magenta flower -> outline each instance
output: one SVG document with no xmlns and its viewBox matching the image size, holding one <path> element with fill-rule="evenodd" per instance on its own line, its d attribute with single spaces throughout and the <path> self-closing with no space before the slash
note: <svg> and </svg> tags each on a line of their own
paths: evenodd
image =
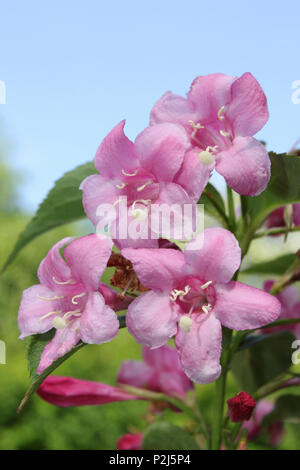
<svg viewBox="0 0 300 470">
<path fill-rule="evenodd" d="M 297 287 L 293 285 L 290 286 L 286 287 L 283 291 L 276 295 L 281 304 L 281 309 L 279 319 L 300 319 L 300 305 L 299 292 Z M 274 333 L 283 330 L 288 330 L 292 331 L 296 338 L 300 339 L 300 323 L 296 323 L 294 324 L 277 326 L 263 329 L 263 333 Z M 269 292 L 274 284 L 274 281 L 269 280 L 264 283 L 264 291 Z"/>
<path fill-rule="evenodd" d="M 153 391 L 161 392 L 167 395 L 174 396 L 185 396 L 186 392 L 193 389 L 193 384 L 184 373 L 181 368 L 176 350 L 168 346 L 163 346 L 158 349 L 152 350 L 146 347 L 143 348 L 143 356 L 145 362 L 137 361 L 127 361 L 123 362 L 117 377 L 118 383 L 125 384 L 141 388 L 146 388 Z"/>
<path fill-rule="evenodd" d="M 166 249 L 133 249 L 129 248 L 122 250 L 122 254 L 131 261 L 142 284 L 152 290 L 138 297 L 130 304 L 126 318 L 129 331 L 139 342 L 151 348 L 157 348 L 167 343 L 174 334 L 182 368 L 190 379 L 201 384 L 209 383 L 217 379 L 221 371 L 220 360 L 222 333 L 221 325 L 233 329 L 240 330 L 257 328 L 276 320 L 280 312 L 280 303 L 276 298 L 260 290 L 239 282 L 231 281 L 233 275 L 240 265 L 241 259 L 241 251 L 236 239 L 231 232 L 221 228 L 209 228 L 204 231 L 204 242 L 202 248 L 199 248 L 200 236 L 188 243 L 184 254 L 178 250 Z"/>
<path fill-rule="evenodd" d="M 18 323 L 21 334 L 20 338 L 39 333 L 45 333 L 53 328 L 57 330 L 53 339 L 44 349 L 38 369 L 39 374 L 56 359 L 66 353 L 81 340 L 84 342 L 100 344 L 111 340 L 118 333 L 119 323 L 115 311 L 104 302 L 107 295 L 109 305 L 121 306 L 110 290 L 100 284 L 100 278 L 105 269 L 111 253 L 112 243 L 110 239 L 92 234 L 72 241 L 72 238 L 66 238 L 54 245 L 40 265 L 38 271 L 39 284 L 26 289 L 23 293 L 18 315 Z M 64 254 L 65 260 L 60 254 L 60 249 L 67 244 Z"/>
<path fill-rule="evenodd" d="M 264 417 L 272 412 L 274 408 L 274 403 L 263 399 L 260 399 L 258 403 L 250 420 L 243 423 L 243 428 L 248 429 L 248 439 L 251 441 L 257 438 L 262 433 L 263 429 L 262 421 Z M 267 428 L 269 439 L 270 444 L 274 446 L 279 445 L 282 439 L 283 435 L 283 422 L 279 421 L 271 424 Z"/>
<path fill-rule="evenodd" d="M 268 109 L 265 94 L 256 80 L 250 73 L 245 73 L 239 78 L 229 76 L 222 74 L 214 74 L 197 77 L 193 82 L 186 98 L 168 92 L 156 103 L 151 112 L 150 123 L 155 124 L 166 122 L 180 123 L 186 130 L 190 138 L 191 143 L 197 151 L 200 160 L 205 164 L 215 164 L 215 168 L 225 179 L 228 185 L 241 195 L 252 196 L 260 194 L 266 187 L 270 177 L 270 161 L 267 151 L 261 143 L 252 137 L 264 126 L 268 119 Z"/>
<path fill-rule="evenodd" d="M 158 208 L 163 204 L 171 205 L 178 204 L 181 208 L 185 204 L 191 204 L 197 202 L 210 176 L 211 168 L 200 163 L 193 155 L 186 133 L 182 127 L 175 124 L 165 123 L 147 128 L 138 135 L 134 143 L 126 137 L 123 130 L 126 121 L 121 121 L 105 138 L 98 149 L 95 158 L 95 166 L 100 174 L 91 175 L 83 181 L 80 187 L 83 191 L 83 203 L 86 214 L 95 226 L 102 223 L 113 226 L 124 219 L 119 205 L 126 197 L 126 219 L 140 221 L 141 233 L 145 234 L 143 238 L 126 242 L 126 246 L 158 247 L 158 242 L 149 228 L 149 218 L 147 214 L 151 205 L 155 204 Z M 112 215 L 100 213 L 98 207 L 109 205 L 114 208 Z M 117 229 L 115 240 L 122 240 L 122 248 L 129 235 L 121 236 Z"/>
<path fill-rule="evenodd" d="M 48 376 L 40 386 L 37 392 L 40 397 L 47 402 L 60 407 L 82 406 L 91 405 L 101 405 L 114 402 L 132 400 L 143 399 L 133 394 L 128 393 L 122 389 L 105 384 L 92 381 L 81 380 L 72 377 L 52 376 Z"/>
<path fill-rule="evenodd" d="M 228 411 L 228 415 L 230 420 L 235 423 L 238 422 L 248 421 L 250 418 L 256 406 L 256 402 L 252 396 L 244 391 L 242 391 L 235 396 L 231 398 L 227 399 Z"/>
<path fill-rule="evenodd" d="M 268 228 L 283 227 L 287 226 L 284 217 L 285 206 L 283 206 L 278 208 L 271 212 L 266 221 L 265 224 Z M 299 226 L 300 224 L 300 203 L 296 203 L 292 205 L 292 222 L 295 226 Z"/>
<path fill-rule="evenodd" d="M 120 450 L 141 450 L 142 442 L 143 438 L 143 434 L 141 433 L 132 434 L 128 433 L 119 438 L 117 442 L 117 449 Z"/>
</svg>

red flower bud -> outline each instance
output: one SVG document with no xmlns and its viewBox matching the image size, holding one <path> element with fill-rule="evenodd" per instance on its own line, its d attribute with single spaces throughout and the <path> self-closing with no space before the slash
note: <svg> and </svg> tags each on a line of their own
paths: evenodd
<svg viewBox="0 0 300 470">
<path fill-rule="evenodd" d="M 251 395 L 243 391 L 234 397 L 227 400 L 228 410 L 229 419 L 233 422 L 241 422 L 249 420 L 256 405 L 256 402 Z"/>
</svg>

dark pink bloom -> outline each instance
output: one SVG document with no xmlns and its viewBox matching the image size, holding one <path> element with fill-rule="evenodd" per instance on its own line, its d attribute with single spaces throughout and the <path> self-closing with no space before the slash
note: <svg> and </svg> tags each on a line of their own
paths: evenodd
<svg viewBox="0 0 300 470">
<path fill-rule="evenodd" d="M 221 372 L 220 359 L 222 336 L 221 324 L 235 330 L 254 329 L 276 320 L 280 312 L 280 303 L 276 298 L 263 291 L 239 282 L 230 280 L 241 263 L 241 251 L 237 241 L 232 233 L 222 228 L 209 228 L 204 231 L 204 241 L 202 246 L 202 233 L 187 245 L 184 254 L 180 250 L 166 249 L 123 249 L 122 254 L 131 261 L 141 283 L 151 290 L 142 294 L 130 304 L 126 318 L 129 331 L 139 342 L 153 349 L 158 348 L 167 343 L 174 335 L 182 368 L 192 381 L 203 384 L 216 380 Z"/>
<path fill-rule="evenodd" d="M 271 212 L 267 219 L 265 223 L 268 228 L 285 227 L 286 223 L 284 217 L 285 206 L 283 206 L 278 208 Z M 296 203 L 292 205 L 292 222 L 294 226 L 299 226 L 300 224 L 300 203 Z"/>
<path fill-rule="evenodd" d="M 38 333 L 44 333 L 55 327 L 56 331 L 54 338 L 44 349 L 38 369 L 39 374 L 56 359 L 66 353 L 81 340 L 87 343 L 100 344 L 109 341 L 116 336 L 119 326 L 119 322 L 113 309 L 105 303 L 105 297 L 108 296 L 108 304 L 115 307 L 122 306 L 116 299 L 115 295 L 100 282 L 101 276 L 105 269 L 112 250 L 112 241 L 104 236 L 90 235 L 78 239 L 66 238 L 57 243 L 49 252 L 40 265 L 38 271 L 38 276 L 40 283 L 25 290 L 22 297 L 18 315 L 18 322 L 21 333 L 20 339 Z M 60 249 L 67 244 L 64 254 L 65 260 L 60 253 Z"/>
<path fill-rule="evenodd" d="M 230 420 L 235 423 L 238 422 L 248 421 L 249 420 L 256 405 L 256 402 L 251 395 L 246 392 L 242 391 L 234 397 L 227 400 L 228 410 L 228 415 Z"/>
<path fill-rule="evenodd" d="M 142 433 L 139 433 L 135 434 L 126 434 L 117 440 L 117 449 L 120 450 L 140 450 L 141 448 L 142 443 L 143 435 Z"/>
<path fill-rule="evenodd" d="M 293 285 L 286 287 L 283 291 L 276 295 L 281 304 L 281 310 L 280 314 L 279 319 L 300 319 L 300 305 L 299 292 L 297 287 Z M 278 331 L 284 330 L 288 330 L 292 331 L 296 338 L 300 339 L 300 323 L 296 323 L 294 324 L 277 326 L 263 329 L 263 333 L 274 333 Z M 275 281 L 269 280 L 264 283 L 264 290 L 269 292 L 274 284 Z"/>
<path fill-rule="evenodd" d="M 126 222 L 139 221 L 140 231 L 145 237 L 135 240 L 126 233 L 121 235 L 117 229 L 114 237 L 122 247 L 129 246 L 158 247 L 158 234 L 153 233 L 153 225 L 149 228 L 150 218 L 149 211 L 155 205 L 157 211 L 162 204 L 172 205 L 176 204 L 181 208 L 186 204 L 193 204 L 198 201 L 202 191 L 209 179 L 211 167 L 201 164 L 199 160 L 194 158 L 187 135 L 181 125 L 165 123 L 149 127 L 139 134 L 134 143 L 125 136 L 123 129 L 126 121 L 121 121 L 105 138 L 98 149 L 95 158 L 95 166 L 99 173 L 88 177 L 82 183 L 80 187 L 83 191 L 83 204 L 87 215 L 95 226 L 99 224 L 110 226 L 111 230 L 120 225 L 125 226 L 125 216 Z M 101 213 L 97 212 L 99 206 L 109 204 L 114 209 L 109 217 L 106 212 Z M 126 197 L 125 215 L 120 209 Z M 162 232 L 158 233 L 163 236 Z"/>
<path fill-rule="evenodd" d="M 250 441 L 256 439 L 262 433 L 263 429 L 262 422 L 264 417 L 272 412 L 274 408 L 274 404 L 272 402 L 262 399 L 258 403 L 250 420 L 245 422 L 242 427 L 248 429 L 248 438 Z M 272 446 L 277 446 L 281 442 L 283 435 L 283 422 L 276 422 L 268 426 L 268 430 L 269 440 Z"/>
<path fill-rule="evenodd" d="M 37 392 L 40 397 L 51 404 L 62 407 L 93 405 L 101 405 L 118 401 L 143 399 L 121 389 L 105 384 L 68 377 L 56 376 L 48 376 L 40 386 Z"/>
<path fill-rule="evenodd" d="M 117 377 L 118 383 L 131 385 L 136 387 L 145 388 L 172 396 L 185 396 L 187 391 L 193 389 L 193 385 L 183 371 L 180 365 L 177 351 L 169 346 L 163 346 L 157 349 L 153 350 L 146 347 L 143 348 L 143 352 L 144 362 L 138 361 L 127 361 L 123 362 Z"/>
<path fill-rule="evenodd" d="M 258 82 L 250 73 L 245 73 L 239 78 L 218 73 L 205 76 L 199 76 L 193 82 L 186 98 L 168 92 L 157 102 L 152 110 L 150 121 L 152 125 L 165 122 L 180 124 L 185 128 L 197 155 L 202 163 L 210 165 L 215 164 L 215 168 L 225 179 L 228 185 L 240 194 L 251 196 L 259 194 L 266 188 L 270 177 L 270 159 L 264 146 L 258 141 L 252 137 L 265 125 L 269 116 L 266 97 Z"/>
</svg>

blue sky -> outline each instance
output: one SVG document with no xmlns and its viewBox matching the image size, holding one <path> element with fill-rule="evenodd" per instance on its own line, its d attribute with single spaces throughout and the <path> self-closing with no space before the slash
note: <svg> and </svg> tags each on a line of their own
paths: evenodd
<svg viewBox="0 0 300 470">
<path fill-rule="evenodd" d="M 300 4 L 298 0 L 279 2 L 258 1 L 244 2 L 230 0 L 224 1 L 204 1 L 152 0 L 148 2 L 135 0 L 96 1 L 56 0 L 0 0 L 0 33 L 1 52 L 0 67 L 0 80 L 5 81 L 7 90 L 6 105 L 0 105 L 0 118 L 5 134 L 14 142 L 8 159 L 25 177 L 25 184 L 22 188 L 22 205 L 28 210 L 34 210 L 58 177 L 79 164 L 92 159 L 100 142 L 113 126 L 123 118 L 127 118 L 126 133 L 133 139 L 148 123 L 149 111 L 156 100 L 167 90 L 185 95 L 194 76 L 215 72 L 239 75 L 250 70 L 259 81 L 267 94 L 270 110 L 270 121 L 258 136 L 267 141 L 269 148 L 281 152 L 289 149 L 300 134 L 300 106 L 292 103 L 292 82 L 300 79 L 299 57 L 300 53 L 299 30 Z M 221 179 L 215 178 L 216 184 L 221 185 Z"/>
</svg>

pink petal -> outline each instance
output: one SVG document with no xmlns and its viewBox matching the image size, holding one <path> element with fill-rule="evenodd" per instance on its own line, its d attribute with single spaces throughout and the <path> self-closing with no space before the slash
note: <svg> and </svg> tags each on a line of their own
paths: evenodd
<svg viewBox="0 0 300 470">
<path fill-rule="evenodd" d="M 204 230 L 204 239 L 202 248 L 199 240 L 201 240 L 200 235 L 186 245 L 184 256 L 187 263 L 189 272 L 198 276 L 204 281 L 223 282 L 228 282 L 239 267 L 241 262 L 241 251 L 237 241 L 233 234 L 227 230 L 222 228 L 215 227 Z"/>
<path fill-rule="evenodd" d="M 258 132 L 266 123 L 268 121 L 269 115 L 266 97 L 260 85 L 251 73 L 244 73 L 241 77 L 234 81 L 231 88 L 231 100 L 226 110 L 226 116 L 231 123 L 235 136 L 252 136 Z"/>
<path fill-rule="evenodd" d="M 247 196 L 254 196 L 259 194 L 265 190 L 270 178 L 270 161 L 267 150 L 259 141 L 251 137 L 237 137 L 230 148 L 219 153 L 216 164 L 216 169 L 225 179 L 228 185 L 238 193 Z"/>
<path fill-rule="evenodd" d="M 51 341 L 44 349 L 41 357 L 39 365 L 37 369 L 37 373 L 40 374 L 47 368 L 51 365 L 53 361 L 64 355 L 68 352 L 78 343 L 80 339 L 78 331 L 79 331 L 80 324 L 78 319 L 71 322 L 66 328 L 56 331 L 55 335 Z"/>
<path fill-rule="evenodd" d="M 181 368 L 181 373 L 180 375 L 170 371 L 163 371 L 155 377 L 156 381 L 155 382 L 155 386 L 153 386 L 150 380 L 150 388 L 155 391 L 158 391 L 170 396 L 177 397 L 177 396 L 182 397 L 186 397 L 186 392 L 194 388 L 193 384 Z"/>
<path fill-rule="evenodd" d="M 185 155 L 185 157 L 181 168 L 175 177 L 174 182 L 181 186 L 189 195 L 194 202 L 198 202 L 203 190 L 207 184 L 212 171 L 215 164 L 209 165 L 205 165 L 200 162 L 199 157 L 199 149 L 194 149 L 189 151 Z"/>
<path fill-rule="evenodd" d="M 81 237 L 71 242 L 66 248 L 64 252 L 65 257 L 71 267 L 72 275 L 82 283 L 87 291 L 95 291 L 98 289 L 101 276 L 106 268 L 108 260 L 111 254 L 113 244 L 110 238 L 103 235 L 91 234 L 87 236 Z"/>
<path fill-rule="evenodd" d="M 281 309 L 281 305 L 277 298 L 261 290 L 239 282 L 232 281 L 227 284 L 222 284 L 215 286 L 216 294 L 216 301 L 214 309 L 214 313 L 223 325 L 231 329 L 241 330 L 258 328 L 274 321 L 278 318 Z"/>
<path fill-rule="evenodd" d="M 300 203 L 296 203 L 294 204 L 293 205 L 293 222 L 295 226 L 299 226 L 300 224 Z"/>
<path fill-rule="evenodd" d="M 144 286 L 150 289 L 168 292 L 177 285 L 181 278 L 184 264 L 184 256 L 179 250 L 159 248 L 160 249 L 133 249 L 130 248 L 122 250 L 122 255 L 126 258 L 131 261 L 139 279 Z"/>
<path fill-rule="evenodd" d="M 98 290 L 103 297 L 104 297 L 105 303 L 108 306 L 117 312 L 118 311 L 127 309 L 129 304 L 132 302 L 133 298 L 129 296 L 126 296 L 124 300 L 120 298 L 120 294 L 113 289 L 109 286 L 101 282 L 100 282 Z"/>
<path fill-rule="evenodd" d="M 199 113 L 199 119 L 201 123 L 206 122 L 210 122 L 218 119 L 218 111 L 229 102 L 231 94 L 231 86 L 235 79 L 234 77 L 229 76 L 219 73 L 215 73 L 204 76 L 200 76 L 195 79 L 192 84 L 188 96 L 188 100 Z"/>
<path fill-rule="evenodd" d="M 187 99 L 173 93 L 169 91 L 164 94 L 157 102 L 154 106 L 151 111 L 150 120 L 150 125 L 153 125 L 166 122 L 172 123 L 177 123 L 183 125 L 189 132 L 191 128 L 189 120 L 196 122 L 198 117 L 198 115 L 191 103 Z"/>
<path fill-rule="evenodd" d="M 122 169 L 129 172 L 139 166 L 133 143 L 125 136 L 124 132 L 125 120 L 123 120 L 113 128 L 111 132 L 104 138 L 97 151 L 95 157 L 95 166 L 101 175 L 109 178 L 122 177 Z"/>
<path fill-rule="evenodd" d="M 146 363 L 152 367 L 156 370 L 177 370 L 177 371 L 181 370 L 179 363 L 178 354 L 177 350 L 169 346 L 166 345 L 156 349 L 152 349 L 145 346 L 143 349 L 143 357 Z"/>
<path fill-rule="evenodd" d="M 86 214 L 95 226 L 101 221 L 111 222 L 116 217 L 116 211 L 113 210 L 113 204 L 119 199 L 120 195 L 119 191 L 114 183 L 101 175 L 96 175 L 96 174 L 88 177 L 81 183 L 80 188 L 83 192 L 83 206 Z M 98 206 L 101 211 L 97 213 Z M 107 224 L 103 223 L 104 227 Z"/>
<path fill-rule="evenodd" d="M 53 298 L 56 294 L 45 286 L 39 285 L 35 285 L 23 291 L 23 293 L 18 314 L 18 324 L 21 334 L 20 339 L 24 339 L 25 337 L 33 334 L 44 333 L 52 329 L 53 316 L 42 319 L 43 316 L 52 311 L 56 310 L 57 302 L 53 301 L 39 299 L 39 296 L 47 298 Z"/>
<path fill-rule="evenodd" d="M 158 181 L 172 181 L 175 175 L 179 170 L 183 160 L 185 152 L 189 145 L 188 137 L 184 129 L 179 125 L 168 123 L 164 123 L 148 127 L 138 135 L 135 141 L 135 146 L 141 162 L 141 166 L 156 176 Z"/>
<path fill-rule="evenodd" d="M 215 381 L 219 376 L 221 372 L 220 359 L 221 351 L 222 333 L 220 321 L 212 314 L 206 316 L 201 314 L 201 318 L 193 315 L 193 323 L 190 331 L 186 333 L 179 328 L 175 341 L 179 354 L 180 361 L 184 371 L 191 380 L 200 384 L 206 384 Z"/>
<path fill-rule="evenodd" d="M 142 362 L 136 361 L 123 361 L 117 377 L 117 382 L 120 384 L 125 384 L 141 388 L 148 388 L 148 385 L 153 374 L 152 368 L 148 365 Z"/>
<path fill-rule="evenodd" d="M 178 316 L 175 304 L 172 305 L 168 294 L 160 293 L 155 293 L 150 291 L 141 295 L 130 304 L 126 318 L 128 329 L 138 342 L 153 348 L 159 347 L 167 343 L 169 339 L 176 333 L 177 329 L 176 323 Z"/>
<path fill-rule="evenodd" d="M 143 435 L 142 433 L 130 434 L 128 433 L 121 437 L 117 442 L 117 449 L 120 450 L 141 450 L 142 445 Z"/>
<path fill-rule="evenodd" d="M 42 399 L 54 405 L 62 407 L 94 405 L 100 405 L 119 401 L 140 399 L 140 398 L 115 387 L 108 385 L 91 381 L 76 379 L 71 377 L 49 376 L 44 381 L 39 388 L 37 392 Z"/>
<path fill-rule="evenodd" d="M 83 342 L 91 344 L 101 344 L 110 341 L 117 335 L 119 327 L 119 321 L 114 311 L 106 305 L 103 297 L 100 293 L 97 292 L 88 294 L 88 299 L 84 310 L 80 320 L 80 337 Z"/>
<path fill-rule="evenodd" d="M 62 257 L 60 252 L 61 248 L 70 243 L 73 239 L 72 237 L 68 237 L 63 239 L 57 243 L 51 248 L 46 256 L 42 261 L 38 269 L 38 276 L 40 283 L 44 285 L 55 292 L 60 293 L 67 293 L 72 291 L 74 287 L 73 288 L 67 285 L 60 285 L 55 282 L 53 278 L 60 282 L 70 280 L 72 275 L 70 268 Z"/>
</svg>

